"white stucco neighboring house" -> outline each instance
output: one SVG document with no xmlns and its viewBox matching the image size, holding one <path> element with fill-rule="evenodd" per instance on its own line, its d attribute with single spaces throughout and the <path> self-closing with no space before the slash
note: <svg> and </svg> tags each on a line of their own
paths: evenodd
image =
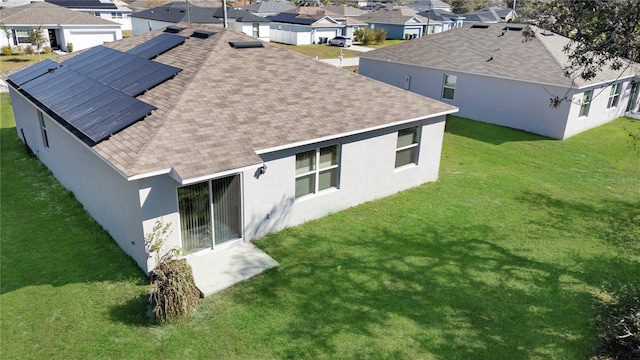
<svg viewBox="0 0 640 360">
<path fill-rule="evenodd" d="M 270 22 L 272 41 L 293 45 L 299 45 L 322 44 L 337 36 L 344 36 L 354 39 L 354 30 L 366 26 L 365 23 L 354 18 L 334 13 L 323 8 L 315 7 L 298 7 L 293 9 L 285 11 L 273 16 L 267 16 Z"/>
<path fill-rule="evenodd" d="M 201 261 L 215 255 L 240 264 L 251 261 L 232 250 L 245 247 L 261 236 L 437 179 L 446 117 L 458 108 L 332 66 L 234 31 L 210 26 L 181 23 L 163 30 L 157 30 L 94 48 L 75 56 L 43 61 L 7 77 L 15 117 L 17 134 L 121 247 L 146 273 L 156 264 L 145 248 L 144 237 L 160 219 L 174 230 L 165 245 L 185 249 L 187 261 L 206 264 L 193 272 L 197 283 L 239 270 L 232 266 L 210 273 L 219 263 Z M 336 111 L 332 103 L 350 104 Z"/>
<path fill-rule="evenodd" d="M 168 26 L 183 22 L 202 24 L 207 24 L 220 27 L 224 27 L 224 15 L 222 7 L 205 7 L 195 6 L 186 2 L 174 2 L 138 12 L 132 14 L 133 35 L 139 35 L 157 29 L 162 29 Z M 227 7 L 227 24 L 228 28 L 244 33 L 264 41 L 270 41 L 270 21 L 262 17 L 250 13 L 246 11 Z"/>
<path fill-rule="evenodd" d="M 570 42 L 567 38 L 532 27 L 533 37 L 527 40 L 523 35 L 524 25 L 504 24 L 476 24 L 362 54 L 360 58 L 360 74 L 394 85 L 431 98 L 439 99 L 460 108 L 459 115 L 480 121 L 502 125 L 559 139 L 564 139 L 613 120 L 638 107 L 638 98 L 640 78 L 640 64 L 625 61 L 622 70 L 602 69 L 593 80 L 585 81 L 574 75 L 574 79 L 565 76 L 564 69 L 569 60 L 563 49 Z"/>
<path fill-rule="evenodd" d="M 45 46 L 66 51 L 69 43 L 73 44 L 73 51 L 81 50 L 105 43 L 117 40 L 122 38 L 122 28 L 120 24 L 97 17 L 85 14 L 45 2 L 36 2 L 29 4 L 0 10 L 2 22 L 11 32 L 11 38 L 7 39 L 4 33 L 0 34 L 0 46 L 18 46 L 25 47 L 31 45 L 28 38 L 30 30 L 41 26 L 45 40 Z"/>
</svg>

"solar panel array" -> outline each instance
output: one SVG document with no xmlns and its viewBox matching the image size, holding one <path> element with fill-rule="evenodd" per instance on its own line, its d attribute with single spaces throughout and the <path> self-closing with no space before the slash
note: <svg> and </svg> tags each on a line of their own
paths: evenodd
<svg viewBox="0 0 640 360">
<path fill-rule="evenodd" d="M 42 61 L 9 77 L 9 83 L 26 95 L 73 133 L 92 146 L 142 119 L 157 108 L 134 98 L 138 95 L 176 75 L 181 69 L 152 61 L 136 54 L 149 56 L 167 51 L 167 45 L 162 41 L 155 41 L 159 36 L 135 48 L 134 53 L 127 53 L 101 46 L 95 47 L 61 63 L 57 63 L 51 60 Z M 169 49 L 181 44 L 186 38 L 178 36 L 182 40 L 178 44 L 176 39 L 172 39 L 173 45 Z"/>
<path fill-rule="evenodd" d="M 127 51 L 127 53 L 139 56 L 148 59 L 152 59 L 165 52 L 185 42 L 188 37 L 167 33 L 163 33 L 150 40 Z"/>
<path fill-rule="evenodd" d="M 110 2 L 102 2 L 98 0 L 46 0 L 46 2 L 61 6 L 68 8 L 85 9 L 117 9 L 117 7 L 114 3 Z"/>
</svg>

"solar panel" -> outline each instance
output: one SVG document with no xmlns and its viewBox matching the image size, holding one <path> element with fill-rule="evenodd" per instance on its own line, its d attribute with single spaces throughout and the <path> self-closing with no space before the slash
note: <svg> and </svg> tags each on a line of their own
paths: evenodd
<svg viewBox="0 0 640 360">
<path fill-rule="evenodd" d="M 154 38 L 127 51 L 127 53 L 139 56 L 148 59 L 152 59 L 165 52 L 185 42 L 188 37 L 167 33 L 162 33 Z"/>
<path fill-rule="evenodd" d="M 98 0 L 46 0 L 46 2 L 61 6 L 68 8 L 76 9 L 118 9 L 112 2 L 101 2 Z"/>
<path fill-rule="evenodd" d="M 182 69 L 149 60 L 161 53 L 165 52 L 186 41 L 187 37 L 164 33 L 126 53 L 102 46 L 94 47 L 59 64 L 50 60 L 40 62 L 9 77 L 9 82 L 40 106 L 42 110 L 50 114 L 71 132 L 92 146 L 142 119 L 156 108 L 134 97 L 176 75 Z"/>
<path fill-rule="evenodd" d="M 46 73 L 51 69 L 54 69 L 60 66 L 59 64 L 51 60 L 46 59 L 31 66 L 12 75 L 7 78 L 16 85 L 20 86 L 27 82 L 32 80 Z"/>
</svg>

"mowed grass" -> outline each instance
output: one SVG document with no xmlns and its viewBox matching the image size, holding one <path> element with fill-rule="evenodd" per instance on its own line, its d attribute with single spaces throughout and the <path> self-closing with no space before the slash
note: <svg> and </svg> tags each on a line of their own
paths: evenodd
<svg viewBox="0 0 640 360">
<path fill-rule="evenodd" d="M 291 50 L 313 58 L 324 59 L 337 59 L 340 54 L 340 50 L 342 49 L 343 58 L 355 57 L 360 55 L 360 52 L 347 49 L 349 48 L 342 48 L 335 46 L 330 46 L 325 44 L 305 45 L 300 45 L 298 46 L 272 42 L 270 44 Z"/>
<path fill-rule="evenodd" d="M 20 55 L 0 56 L 0 72 L 22 67 L 47 59 L 48 59 L 59 55 L 55 53 L 50 53 L 48 54 L 40 54 L 40 58 L 38 54 L 28 55 Z"/>
<path fill-rule="evenodd" d="M 597 341 L 594 304 L 608 295 L 601 290 L 605 284 L 640 282 L 640 156 L 629 149 L 625 128 L 640 131 L 640 123 L 624 118 L 564 141 L 551 140 L 523 132 L 453 117 L 448 120 L 439 181 L 372 202 L 264 238 L 255 242 L 281 265 L 254 279 L 202 300 L 192 320 L 169 326 L 154 326 L 146 315 L 146 277 L 36 159 L 28 158 L 8 118 L 7 95 L 2 93 L 1 246 L 1 354 L 3 359 L 61 359 L 84 358 L 125 359 L 240 359 L 321 358 L 334 359 L 588 359 Z"/>
</svg>

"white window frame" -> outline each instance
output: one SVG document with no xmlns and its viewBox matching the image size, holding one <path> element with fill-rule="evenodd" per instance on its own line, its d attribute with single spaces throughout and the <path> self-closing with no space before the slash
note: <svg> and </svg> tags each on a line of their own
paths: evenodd
<svg viewBox="0 0 640 360">
<path fill-rule="evenodd" d="M 444 74 L 443 81 L 443 83 L 442 98 L 448 100 L 454 100 L 455 96 L 455 92 L 457 85 L 457 75 L 449 74 Z M 445 96 L 446 92 L 446 90 L 451 90 L 452 92 L 451 96 L 450 98 Z M 453 78 L 453 86 L 447 84 L 449 78 Z"/>
<path fill-rule="evenodd" d="M 121 12 L 111 12 L 111 18 L 114 19 L 123 19 L 123 13 Z"/>
<path fill-rule="evenodd" d="M 296 199 L 301 198 L 320 193 L 325 191 L 339 188 L 340 178 L 341 147 L 339 144 L 329 145 L 330 146 L 321 147 L 306 151 L 296 154 L 296 169 L 295 181 L 296 187 L 295 195 Z M 308 171 L 298 173 L 297 162 L 298 164 L 298 156 L 309 153 L 313 154 L 313 167 Z M 297 183 L 299 179 L 310 177 L 313 177 L 314 185 L 312 191 L 297 195 Z M 321 160 L 321 153 L 323 149 L 335 148 L 335 164 L 332 163 L 331 165 L 322 167 Z M 326 188 L 320 189 L 320 175 L 331 171 L 335 171 L 335 183 Z"/>
<path fill-rule="evenodd" d="M 30 44 L 29 39 L 29 35 L 30 29 L 14 29 L 14 39 L 17 45 L 24 44 Z"/>
<path fill-rule="evenodd" d="M 260 36 L 260 24 L 258 23 L 252 23 L 252 35 L 255 37 L 259 38 Z"/>
<path fill-rule="evenodd" d="M 620 94 L 621 96 L 622 83 L 616 83 L 612 85 L 609 98 L 607 107 L 608 109 L 610 108 L 617 107 L 619 102 Z"/>
<path fill-rule="evenodd" d="M 580 106 L 579 117 L 587 117 L 589 113 L 591 103 L 593 94 L 593 90 L 589 90 L 584 92 Z"/>
<path fill-rule="evenodd" d="M 41 133 L 43 145 L 46 149 L 50 149 L 50 145 L 47 132 L 46 125 L 42 111 L 38 111 L 38 118 L 40 126 Z"/>
<path fill-rule="evenodd" d="M 418 164 L 419 151 L 420 145 L 421 135 L 419 126 L 413 126 L 415 127 L 406 128 L 402 129 L 397 132 L 397 136 L 395 156 L 395 165 L 394 165 L 396 169 L 405 167 L 410 166 L 414 166 Z M 411 144 L 401 146 L 400 141 L 402 132 L 406 132 L 408 130 L 413 130 L 415 134 Z M 398 163 L 400 153 L 408 152 L 406 151 L 414 151 L 408 163 Z"/>
</svg>

